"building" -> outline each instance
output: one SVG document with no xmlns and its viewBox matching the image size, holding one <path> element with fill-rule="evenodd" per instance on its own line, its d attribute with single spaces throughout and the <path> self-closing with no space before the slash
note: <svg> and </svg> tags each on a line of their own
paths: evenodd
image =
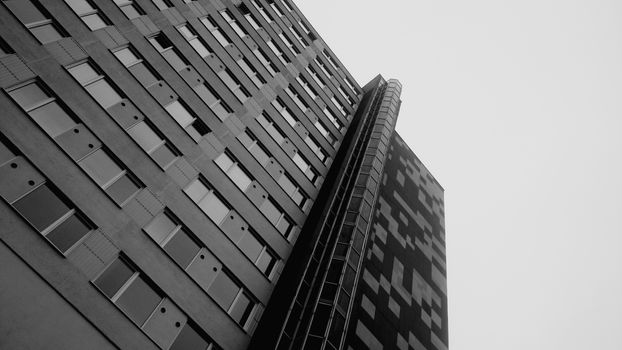
<svg viewBox="0 0 622 350">
<path fill-rule="evenodd" d="M 443 213 L 443 190 L 393 130 L 399 110 L 400 83 L 379 76 L 361 88 L 293 4 L 287 0 L 113 0 L 1 0 L 0 11 L 0 205 L 0 348 L 7 349 L 190 349 L 351 348 L 446 349 L 447 335 Z"/>
</svg>

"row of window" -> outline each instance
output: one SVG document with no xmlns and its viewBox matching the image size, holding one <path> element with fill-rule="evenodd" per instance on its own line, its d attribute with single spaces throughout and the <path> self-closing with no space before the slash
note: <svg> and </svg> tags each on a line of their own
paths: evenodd
<svg viewBox="0 0 622 350">
<path fill-rule="evenodd" d="M 8 202 L 23 218 L 62 254 L 66 255 L 96 227 L 85 215 L 52 184 L 45 180 L 38 184 L 34 181 L 28 180 L 32 188 L 15 200 Z M 159 315 L 167 313 L 168 298 L 131 264 L 127 258 L 119 257 L 106 267 L 93 282 L 123 313 L 149 336 L 150 323 L 155 320 L 156 324 Z M 176 322 L 173 326 L 181 329 L 172 339 L 164 340 L 161 336 L 154 340 L 165 349 L 178 350 L 189 349 L 215 349 L 219 348 L 197 326 L 184 315 L 183 319 Z M 0 166 L 7 166 L 14 169 L 24 165 L 22 159 L 11 147 L 0 140 Z M 184 322 L 183 328 L 180 321 Z"/>
<path fill-rule="evenodd" d="M 78 122 L 77 117 L 73 114 L 39 81 L 23 84 L 8 90 L 9 94 L 18 105 L 53 139 L 58 142 L 59 136 L 67 132 L 80 133 L 85 127 Z M 143 186 L 127 169 L 111 156 L 110 152 L 98 140 L 97 144 L 93 143 L 88 145 L 89 149 L 85 155 L 75 159 L 77 163 L 88 175 L 96 183 L 119 205 L 124 205 Z M 60 146 L 70 154 L 80 154 L 85 150 L 72 149 L 77 146 L 64 143 Z M 105 102 L 108 97 L 104 97 Z M 98 93 L 97 89 L 93 90 Z"/>
<path fill-rule="evenodd" d="M 114 51 L 113 53 L 122 64 L 127 68 L 143 87 L 148 88 L 155 84 L 164 84 L 163 80 L 159 74 L 133 49 L 129 46 Z M 210 131 L 203 121 L 191 112 L 180 97 L 163 106 L 167 112 L 188 134 L 196 143 Z"/>
<path fill-rule="evenodd" d="M 215 159 L 214 161 L 225 174 L 242 192 L 247 193 L 252 182 L 254 181 L 246 169 L 244 169 L 234 156 L 228 152 L 224 152 Z M 284 210 L 269 196 L 264 196 L 265 199 L 258 208 L 275 227 L 288 239 L 294 225 L 292 220 L 288 217 Z"/>
<path fill-rule="evenodd" d="M 261 165 L 266 169 L 270 163 L 277 162 L 256 137 L 247 129 L 237 136 L 238 139 Z M 283 171 L 279 177 L 276 180 L 279 185 L 294 202 L 302 209 L 304 209 L 307 202 L 308 202 L 309 198 L 304 192 L 287 173 Z"/>
</svg>

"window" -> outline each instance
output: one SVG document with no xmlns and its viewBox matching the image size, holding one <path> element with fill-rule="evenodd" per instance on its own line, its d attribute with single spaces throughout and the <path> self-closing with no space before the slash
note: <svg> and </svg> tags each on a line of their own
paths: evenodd
<svg viewBox="0 0 622 350">
<path fill-rule="evenodd" d="M 344 106 L 334 97 L 336 96 L 331 96 L 331 100 L 334 105 L 336 106 L 343 116 L 346 116 L 347 113 Z"/>
<path fill-rule="evenodd" d="M 304 39 L 299 31 L 293 26 L 292 25 L 289 29 L 299 42 L 305 47 L 309 46 L 308 42 Z"/>
<path fill-rule="evenodd" d="M 286 107 L 282 100 L 278 97 L 270 103 L 273 105 L 273 106 L 286 121 L 287 121 L 290 126 L 294 127 L 297 121 L 291 112 L 288 107 Z"/>
<path fill-rule="evenodd" d="M 145 13 L 140 6 L 133 1 L 131 0 L 114 0 L 115 3 L 126 16 L 129 19 L 133 19 L 145 14 Z"/>
<path fill-rule="evenodd" d="M 267 41 L 268 46 L 271 50 L 284 65 L 287 65 L 290 61 L 289 59 L 281 49 L 272 41 Z"/>
<path fill-rule="evenodd" d="M 65 254 L 93 229 L 92 224 L 86 220 L 82 214 L 77 211 L 73 205 L 67 200 L 58 195 L 58 191 L 46 183 L 44 183 L 26 194 L 11 204 L 20 215 L 25 219 L 51 243 L 55 247 L 62 253 Z"/>
<path fill-rule="evenodd" d="M 214 161 L 219 167 L 239 189 L 243 192 L 245 192 L 253 181 L 249 174 L 244 168 L 240 166 L 239 162 L 231 155 L 226 152 L 218 156 Z"/>
<path fill-rule="evenodd" d="M 61 28 L 43 8 L 35 0 L 4 0 L 3 2 L 9 9 L 26 27 L 41 44 L 44 44 L 56 41 L 66 36 L 64 32 Z"/>
<path fill-rule="evenodd" d="M 113 53 L 117 58 L 132 74 L 144 87 L 148 87 L 162 80 L 159 74 L 132 49 L 130 47 L 126 47 L 115 51 Z"/>
<path fill-rule="evenodd" d="M 356 95 L 358 93 L 358 89 L 355 86 L 354 82 L 351 81 L 350 78 L 346 77 L 345 79 L 346 83 L 354 93 Z"/>
<path fill-rule="evenodd" d="M 225 19 L 240 38 L 241 38 L 245 36 L 249 34 L 238 24 L 236 19 L 232 16 L 228 9 L 220 12 L 221 16 Z"/>
<path fill-rule="evenodd" d="M 311 97 L 311 98 L 315 99 L 318 96 L 314 88 L 312 87 L 311 87 L 305 78 L 301 75 L 300 75 L 295 79 Z"/>
<path fill-rule="evenodd" d="M 294 225 L 290 218 L 284 213 L 283 209 L 270 198 L 267 198 L 261 205 L 259 209 L 266 217 L 277 229 L 284 237 L 288 238 Z"/>
<path fill-rule="evenodd" d="M 257 30 L 261 27 L 256 19 L 245 4 L 243 3 L 238 7 L 246 19 L 252 27 L 256 30 Z"/>
<path fill-rule="evenodd" d="M 92 283 L 119 308 L 126 316 L 142 329 L 146 329 L 157 308 L 168 298 L 158 289 L 124 257 L 117 257 Z M 169 349 L 184 350 L 189 346 L 193 349 L 211 349 L 211 339 L 198 331 L 192 322 L 188 320 Z M 163 307 L 159 312 L 167 312 Z M 188 317 L 183 313 L 184 318 Z"/>
<path fill-rule="evenodd" d="M 322 88 L 326 85 L 324 82 L 314 69 L 313 69 L 311 65 L 309 65 L 305 67 L 306 70 L 321 88 Z"/>
<path fill-rule="evenodd" d="M 119 205 L 125 204 L 132 196 L 138 192 L 141 187 L 126 170 L 121 168 L 115 160 L 103 149 L 99 148 L 82 159 L 78 163 L 85 172 Z"/>
<path fill-rule="evenodd" d="M 197 256 L 202 247 L 202 245 L 186 227 L 182 225 L 180 220 L 176 218 L 173 214 L 165 210 L 156 216 L 143 230 L 183 269 L 186 270 L 191 263 Z"/>
<path fill-rule="evenodd" d="M 283 17 L 284 15 L 280 8 L 278 6 L 274 1 L 275 0 L 268 0 L 269 5 L 270 5 L 275 12 L 279 17 Z"/>
<path fill-rule="evenodd" d="M 314 122 L 314 125 L 316 128 L 324 137 L 329 143 L 329 144 L 334 145 L 336 141 L 335 137 L 330 133 L 325 125 L 324 125 L 319 119 Z"/>
<path fill-rule="evenodd" d="M 305 142 L 318 158 L 320 161 L 324 162 L 328 157 L 323 150 L 312 137 L 308 136 L 307 135 L 304 139 Z"/>
<path fill-rule="evenodd" d="M 337 87 L 339 92 L 348 102 L 351 106 L 354 105 L 354 102 L 350 96 L 348 95 L 347 94 L 341 86 L 340 85 Z"/>
<path fill-rule="evenodd" d="M 165 140 L 163 135 L 147 120 L 143 120 L 136 123 L 125 129 L 127 132 L 148 155 L 161 167 L 165 169 L 176 160 L 179 153 Z M 105 109 L 116 104 L 122 100 L 122 96 L 117 91 L 108 81 L 107 77 L 101 75 L 95 67 L 88 61 L 68 69 L 71 74 L 78 80 L 100 105 Z M 126 54 L 124 59 L 128 60 L 132 58 Z"/>
<path fill-rule="evenodd" d="M 184 190 L 184 191 L 199 207 L 216 225 L 220 225 L 231 209 L 229 205 L 214 191 L 201 176 L 190 183 Z"/>
<path fill-rule="evenodd" d="M 237 61 L 238 64 L 257 88 L 261 88 L 262 85 L 266 83 L 265 79 L 255 70 L 251 64 L 246 58 L 242 58 L 241 60 Z"/>
<path fill-rule="evenodd" d="M 287 0 L 282 0 L 282 2 L 286 9 L 290 12 L 294 12 L 294 11 L 291 7 L 291 6 L 288 2 Z"/>
<path fill-rule="evenodd" d="M 270 278 L 278 261 L 275 253 L 269 248 L 265 242 L 259 238 L 255 232 L 249 229 L 236 243 L 240 249 L 257 267 L 266 277 Z"/>
<path fill-rule="evenodd" d="M 237 322 L 244 327 L 252 314 L 255 304 L 248 292 L 227 273 L 223 270 L 221 270 L 208 289 L 208 293 L 214 300 L 218 304 Z"/>
<path fill-rule="evenodd" d="M 25 85 L 21 85 L 9 91 L 10 95 L 50 137 L 54 138 L 71 129 L 78 133 L 80 129 L 74 128 L 77 124 L 74 118 L 70 116 L 64 106 L 58 104 L 55 98 L 38 82 L 32 82 Z M 94 150 L 77 162 L 87 174 L 103 189 L 110 195 L 117 204 L 122 205 L 142 187 L 123 169 L 100 147 Z"/>
<path fill-rule="evenodd" d="M 82 20 L 86 24 L 88 28 L 94 31 L 95 30 L 105 27 L 109 24 L 109 20 L 102 14 L 100 14 L 98 8 L 89 1 L 87 0 L 64 0 L 67 4 Z"/>
<path fill-rule="evenodd" d="M 342 131 L 346 130 L 345 129 L 344 125 L 340 122 L 331 110 L 326 107 L 324 107 L 323 112 L 325 115 L 338 130 Z"/>
<path fill-rule="evenodd" d="M 298 152 L 293 155 L 292 160 L 311 182 L 315 182 L 315 181 L 318 177 L 318 175 L 307 160 Z"/>
<path fill-rule="evenodd" d="M 214 89 L 206 83 L 200 85 L 196 85 L 193 89 L 197 94 L 208 106 L 217 117 L 222 121 L 223 121 L 234 111 L 225 103 Z"/>
<path fill-rule="evenodd" d="M 193 28 L 188 25 L 183 25 L 179 27 L 178 26 L 178 30 L 182 35 L 190 44 L 197 53 L 203 58 L 205 58 L 210 55 L 211 51 L 208 45 L 201 39 Z"/>
<path fill-rule="evenodd" d="M 307 195 L 300 189 L 292 178 L 284 172 L 277 181 L 278 183 L 292 200 L 296 203 L 298 207 L 303 209 L 308 199 Z"/>
<path fill-rule="evenodd" d="M 229 38 L 220 28 L 213 18 L 209 16 L 206 16 L 199 19 L 203 24 L 211 33 L 218 42 L 224 47 L 232 43 Z"/>
<path fill-rule="evenodd" d="M 274 21 L 272 17 L 263 7 L 257 0 L 251 0 L 251 2 L 256 8 L 268 23 L 270 23 Z"/>
<path fill-rule="evenodd" d="M 153 4 L 160 10 L 163 10 L 168 8 L 173 7 L 173 6 L 169 0 L 152 0 Z"/>
<path fill-rule="evenodd" d="M 307 104 L 302 100 L 299 94 L 294 88 L 290 86 L 286 88 L 285 89 L 286 92 L 299 108 L 304 112 L 306 112 L 309 108 Z"/>
<path fill-rule="evenodd" d="M 165 109 L 171 116 L 190 136 L 197 143 L 206 135 L 211 131 L 198 117 L 194 116 L 181 100 L 176 100 L 165 106 Z"/>
<path fill-rule="evenodd" d="M 245 147 L 262 166 L 266 167 L 271 157 L 269 153 L 253 134 L 247 129 L 240 133 L 237 137 L 241 144 L 245 146 Z"/>
<path fill-rule="evenodd" d="M 324 74 L 330 78 L 332 75 L 328 70 L 324 63 L 317 57 L 313 59 L 315 60 L 314 61 L 320 68 L 324 73 Z"/>
<path fill-rule="evenodd" d="M 258 46 L 257 49 L 253 50 L 253 53 L 256 57 L 268 71 L 272 76 L 275 76 L 277 72 L 279 72 L 275 65 L 272 62 L 266 55 Z"/>
<path fill-rule="evenodd" d="M 154 46 L 176 71 L 180 71 L 186 68 L 189 64 L 187 60 L 176 50 L 171 42 L 167 37 L 162 34 L 158 34 L 150 38 L 149 39 L 150 43 Z"/>
<path fill-rule="evenodd" d="M 225 69 L 217 73 L 219 77 L 241 103 L 244 103 L 250 96 L 249 92 L 246 90 L 235 76 L 233 76 L 229 70 L 225 68 Z"/>
<path fill-rule="evenodd" d="M 284 132 L 276 125 L 274 123 L 264 112 L 256 118 L 258 122 L 267 132 L 274 140 L 277 144 L 281 145 L 286 138 Z"/>
<path fill-rule="evenodd" d="M 285 44 L 289 49 L 290 51 L 296 55 L 301 53 L 300 52 L 299 49 L 296 47 L 286 35 L 284 32 L 282 32 L 278 35 Z"/>
<path fill-rule="evenodd" d="M 328 60 L 331 65 L 336 69 L 338 70 L 339 68 L 339 66 L 333 57 L 328 53 L 326 49 L 322 50 L 323 54 Z"/>
</svg>

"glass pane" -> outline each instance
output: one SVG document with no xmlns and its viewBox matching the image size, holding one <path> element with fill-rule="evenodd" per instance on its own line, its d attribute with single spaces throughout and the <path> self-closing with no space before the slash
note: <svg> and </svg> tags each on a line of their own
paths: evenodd
<svg viewBox="0 0 622 350">
<path fill-rule="evenodd" d="M 158 305 L 162 299 L 143 279 L 141 276 L 138 276 L 123 293 L 117 300 L 116 303 L 121 310 L 125 312 L 127 316 L 137 324 L 142 325 Z"/>
<path fill-rule="evenodd" d="M 228 213 L 230 209 L 212 192 L 209 192 L 198 204 L 202 211 L 207 214 L 209 218 L 217 224 L 217 225 L 221 223 Z"/>
<path fill-rule="evenodd" d="M 267 217 L 270 222 L 276 225 L 281 215 L 281 213 L 274 205 L 270 200 L 265 200 L 260 207 L 261 212 Z"/>
<path fill-rule="evenodd" d="M 181 267 L 186 268 L 194 258 L 200 249 L 200 248 L 184 231 L 179 231 L 168 241 L 164 247 L 164 250 L 170 254 L 171 256 Z"/>
<path fill-rule="evenodd" d="M 116 203 L 120 205 L 124 203 L 127 199 L 137 192 L 139 188 L 127 175 L 124 175 L 107 188 L 106 191 L 113 199 Z"/>
<path fill-rule="evenodd" d="M 54 138 L 55 137 L 74 127 L 76 124 L 72 118 L 54 101 L 49 103 L 30 112 L 29 114 L 38 125 L 50 136 Z"/>
<path fill-rule="evenodd" d="M 83 0 L 65 0 L 70 7 L 77 13 L 80 14 L 88 12 L 95 10 L 94 9 L 87 1 Z"/>
<path fill-rule="evenodd" d="M 161 146 L 151 153 L 152 158 L 163 168 L 168 167 L 177 157 L 175 153 L 165 144 L 161 145 Z"/>
<path fill-rule="evenodd" d="M 139 122 L 139 123 L 127 130 L 128 134 L 148 153 L 161 144 L 163 140 L 151 129 L 151 127 L 144 122 Z"/>
<path fill-rule="evenodd" d="M 195 38 L 190 40 L 189 41 L 190 44 L 200 56 L 204 58 L 208 56 L 210 53 L 209 49 L 208 49 L 199 39 Z"/>
<path fill-rule="evenodd" d="M 10 0 L 6 1 L 3 1 L 4 3 L 14 14 L 22 23 L 27 24 L 31 23 L 45 20 L 47 18 L 28 0 Z"/>
<path fill-rule="evenodd" d="M 180 71 L 186 67 L 187 65 L 179 56 L 178 54 L 171 49 L 163 52 L 162 53 L 163 56 L 176 71 Z"/>
<path fill-rule="evenodd" d="M 238 243 L 238 246 L 243 252 L 251 261 L 255 262 L 261 253 L 263 246 L 251 233 L 247 233 Z"/>
<path fill-rule="evenodd" d="M 189 28 L 185 25 L 182 26 L 178 28 L 178 29 L 181 34 L 187 39 L 189 39 L 195 37 L 195 36 Z"/>
<path fill-rule="evenodd" d="M 141 14 L 138 10 L 134 5 L 129 5 L 121 8 L 121 9 L 128 19 L 133 19 L 141 16 Z"/>
<path fill-rule="evenodd" d="M 143 86 L 147 87 L 153 85 L 159 80 L 143 63 L 139 63 L 129 68 L 130 71 Z"/>
<path fill-rule="evenodd" d="M 208 189 L 200 180 L 196 179 L 183 191 L 196 203 L 198 202 L 208 193 Z"/>
<path fill-rule="evenodd" d="M 133 274 L 134 272 L 127 264 L 120 259 L 116 259 L 94 282 L 108 298 L 112 298 L 117 291 L 124 285 Z"/>
<path fill-rule="evenodd" d="M 288 235 L 292 225 L 289 221 L 284 218 L 276 225 L 276 226 L 279 231 L 284 235 L 286 236 Z"/>
<path fill-rule="evenodd" d="M 250 299 L 243 293 L 242 293 L 235 303 L 230 313 L 233 319 L 237 321 L 239 324 L 244 325 L 252 309 L 252 304 Z"/>
<path fill-rule="evenodd" d="M 281 175 L 281 176 L 277 181 L 278 183 L 288 195 L 290 195 L 296 191 L 296 186 L 291 182 L 287 176 L 283 175 Z"/>
<path fill-rule="evenodd" d="M 226 153 L 223 153 L 217 157 L 214 161 L 219 167 L 219 168 L 225 172 L 227 172 L 232 165 L 233 165 L 233 161 L 231 159 Z"/>
<path fill-rule="evenodd" d="M 222 307 L 226 310 L 228 310 L 237 294 L 239 292 L 240 288 L 231 278 L 221 271 L 216 277 L 210 286 L 208 290 L 208 294 Z"/>
<path fill-rule="evenodd" d="M 292 159 L 297 166 L 303 171 L 305 171 L 309 166 L 301 156 L 296 153 L 292 158 Z"/>
<path fill-rule="evenodd" d="M 213 105 L 210 107 L 211 109 L 220 120 L 223 121 L 228 117 L 229 113 L 224 106 L 219 103 L 214 105 Z"/>
<path fill-rule="evenodd" d="M 249 148 L 250 153 L 254 156 L 259 163 L 264 166 L 268 164 L 269 158 L 269 156 L 264 151 L 261 147 L 256 144 Z"/>
<path fill-rule="evenodd" d="M 229 177 L 240 190 L 244 191 L 251 185 L 251 179 L 239 166 L 235 165 L 226 173 Z"/>
<path fill-rule="evenodd" d="M 84 85 L 89 82 L 100 76 L 95 70 L 89 63 L 85 63 L 78 65 L 68 69 L 69 73 L 82 85 Z"/>
<path fill-rule="evenodd" d="M 33 83 L 9 92 L 9 94 L 15 101 L 19 105 L 24 109 L 28 109 L 35 104 L 40 103 L 40 102 L 49 98 L 48 94 L 43 91 L 38 85 Z"/>
<path fill-rule="evenodd" d="M 95 30 L 106 27 L 107 25 L 104 20 L 100 15 L 95 13 L 90 15 L 84 16 L 82 18 L 85 23 L 89 29 L 94 30 Z"/>
<path fill-rule="evenodd" d="M 157 7 L 161 10 L 165 9 L 169 7 L 165 0 L 153 0 L 153 2 L 156 6 Z"/>
<path fill-rule="evenodd" d="M 121 168 L 101 149 L 99 149 L 79 162 L 79 164 L 99 186 L 103 186 L 121 173 Z"/>
<path fill-rule="evenodd" d="M 261 271 L 267 276 L 269 276 L 276 262 L 276 259 L 270 254 L 266 251 L 261 256 L 257 262 L 256 265 L 259 269 Z"/>
<path fill-rule="evenodd" d="M 177 101 L 173 101 L 173 102 L 166 106 L 165 108 L 172 117 L 184 128 L 190 124 L 195 119 L 182 104 Z"/>
<path fill-rule="evenodd" d="M 161 213 L 150 223 L 144 228 L 145 232 L 156 242 L 159 244 L 177 227 L 177 224 L 170 219 L 165 213 Z"/>
<path fill-rule="evenodd" d="M 38 230 L 42 231 L 61 217 L 70 211 L 65 203 L 44 184 L 17 201 L 12 206 Z"/>
<path fill-rule="evenodd" d="M 205 350 L 209 346 L 209 342 L 202 338 L 200 334 L 195 331 L 189 324 L 186 324 L 169 349 L 170 350 Z"/>
<path fill-rule="evenodd" d="M 198 85 L 194 87 L 195 91 L 204 102 L 209 106 L 211 106 L 219 101 L 205 85 Z"/>
<path fill-rule="evenodd" d="M 122 98 L 112 87 L 106 80 L 102 79 L 86 86 L 86 89 L 93 97 L 103 108 L 107 108 L 116 104 L 120 102 Z"/>
<path fill-rule="evenodd" d="M 74 214 L 64 221 L 46 236 L 51 242 L 55 246 L 63 253 L 67 251 L 71 247 L 79 240 L 91 230 L 87 225 Z"/>
</svg>

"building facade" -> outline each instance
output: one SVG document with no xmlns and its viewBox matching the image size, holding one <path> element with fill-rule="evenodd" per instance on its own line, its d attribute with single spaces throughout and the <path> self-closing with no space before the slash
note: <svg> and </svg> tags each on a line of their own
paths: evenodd
<svg viewBox="0 0 622 350">
<path fill-rule="evenodd" d="M 393 130 L 399 110 L 400 83 L 378 77 L 361 88 L 294 5 L 287 0 L 113 0 L 2 0 L 0 7 L 0 241 L 0 348 L 13 349 L 177 349 L 364 348 L 387 348 L 445 349 L 447 332 L 442 189 Z"/>
</svg>

